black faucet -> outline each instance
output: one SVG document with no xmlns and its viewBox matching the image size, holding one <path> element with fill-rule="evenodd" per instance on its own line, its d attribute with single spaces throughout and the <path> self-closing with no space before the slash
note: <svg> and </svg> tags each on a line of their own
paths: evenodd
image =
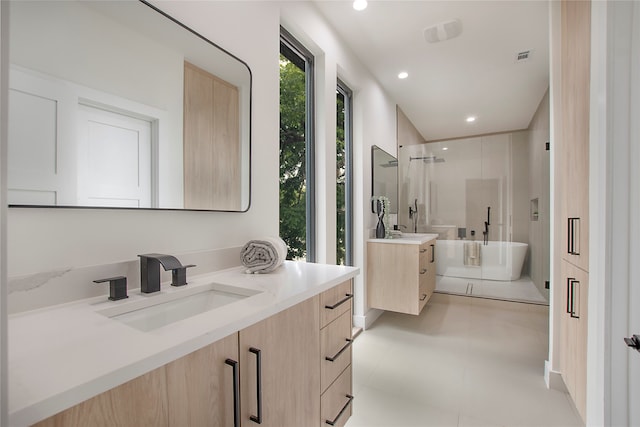
<svg viewBox="0 0 640 427">
<path fill-rule="evenodd" d="M 178 259 L 170 255 L 152 253 L 150 254 L 137 255 L 140 257 L 141 292 L 146 293 L 151 293 L 160 291 L 160 265 L 162 265 L 165 271 L 172 270 L 172 286 L 182 286 L 187 284 L 186 279 L 186 269 L 196 265 L 189 265 L 183 266 Z"/>
</svg>

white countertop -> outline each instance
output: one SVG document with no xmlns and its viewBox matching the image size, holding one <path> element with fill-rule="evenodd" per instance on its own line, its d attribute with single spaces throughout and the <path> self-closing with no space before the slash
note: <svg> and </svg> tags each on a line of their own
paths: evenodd
<svg viewBox="0 0 640 427">
<path fill-rule="evenodd" d="M 369 239 L 368 242 L 384 243 L 399 244 L 415 244 L 420 245 L 438 237 L 438 234 L 407 233 L 402 233 L 399 237 L 395 237 L 388 239 L 381 239 L 379 238 Z"/>
<path fill-rule="evenodd" d="M 358 274 L 359 268 L 286 261 L 281 267 L 269 274 L 244 274 L 244 269 L 239 267 L 199 276 L 189 277 L 189 286 L 177 288 L 163 282 L 160 294 L 143 294 L 137 289 L 129 290 L 129 298 L 114 302 L 100 297 L 9 316 L 9 418 L 11 426 L 30 425 L 190 353 L 320 293 Z M 207 285 L 212 282 L 253 290 L 260 293 L 216 309 L 202 313 L 148 332 L 142 332 L 97 312 L 121 304 L 131 304 L 162 294 L 180 292 L 184 289 Z"/>
</svg>

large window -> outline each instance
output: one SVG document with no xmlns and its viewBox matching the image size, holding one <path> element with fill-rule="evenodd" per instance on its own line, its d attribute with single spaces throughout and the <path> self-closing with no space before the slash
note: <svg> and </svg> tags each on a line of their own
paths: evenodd
<svg viewBox="0 0 640 427">
<path fill-rule="evenodd" d="M 315 261 L 315 207 L 314 180 L 313 73 L 313 56 L 285 30 L 281 28 L 280 57 L 280 235 L 289 247 L 288 259 Z"/>
<path fill-rule="evenodd" d="M 336 97 L 337 97 L 336 154 L 336 179 L 337 231 L 336 241 L 337 245 L 336 259 L 338 265 L 353 265 L 352 256 L 352 220 L 353 216 L 352 209 L 352 92 L 344 83 L 338 80 Z"/>
</svg>

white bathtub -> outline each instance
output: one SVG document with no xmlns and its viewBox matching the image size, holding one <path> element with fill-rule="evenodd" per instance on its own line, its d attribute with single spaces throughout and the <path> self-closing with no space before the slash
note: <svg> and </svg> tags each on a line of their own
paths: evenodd
<svg viewBox="0 0 640 427">
<path fill-rule="evenodd" d="M 483 245 L 481 240 L 480 261 L 480 266 L 464 266 L 464 244 L 468 240 L 436 240 L 436 274 L 442 276 L 504 281 L 519 280 L 528 248 L 527 243 L 490 241 L 487 245 Z"/>
</svg>

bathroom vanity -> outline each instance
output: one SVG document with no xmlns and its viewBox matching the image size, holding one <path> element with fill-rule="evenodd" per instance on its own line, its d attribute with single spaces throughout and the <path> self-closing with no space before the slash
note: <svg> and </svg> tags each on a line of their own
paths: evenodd
<svg viewBox="0 0 640 427">
<path fill-rule="evenodd" d="M 265 426 L 344 424 L 351 414 L 351 359 L 352 279 L 358 272 L 358 268 L 293 262 L 286 262 L 271 274 L 244 274 L 240 267 L 190 278 L 189 286 L 174 288 L 163 282 L 161 291 L 151 296 L 133 290 L 125 300 L 108 302 L 104 296 L 10 316 L 11 333 L 9 346 L 10 390 L 10 425 L 15 426 L 94 425 L 127 426 L 252 425 L 258 422 Z M 231 294 L 232 302 L 173 321 L 155 320 L 141 322 L 127 317 L 138 308 L 143 317 L 150 317 L 149 300 L 164 297 L 163 304 L 174 304 L 210 291 Z M 181 310 L 177 305 L 171 305 L 171 313 Z"/>
<path fill-rule="evenodd" d="M 367 297 L 369 307 L 398 312 L 417 315 L 421 312 L 435 290 L 436 268 L 435 246 L 437 234 L 403 234 L 399 237 L 390 239 L 370 239 L 367 243 Z"/>
</svg>

